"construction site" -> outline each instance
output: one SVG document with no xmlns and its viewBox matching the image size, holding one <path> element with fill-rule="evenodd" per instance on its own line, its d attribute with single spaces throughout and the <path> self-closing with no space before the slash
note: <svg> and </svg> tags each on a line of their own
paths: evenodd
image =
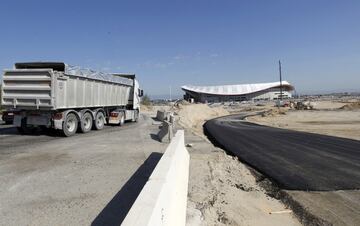
<svg viewBox="0 0 360 226">
<path fill-rule="evenodd" d="M 360 44 L 360 1 L 347 0 L 341 1 L 134 1 L 6 1 L 2 2 L 0 18 L 0 153 L 0 226 L 35 226 L 61 225 L 87 226 L 360 226 Z"/>
<path fill-rule="evenodd" d="M 27 135 L 21 135 L 10 125 L 1 125 L 1 134 L 2 210 L 1 225 L 35 224 L 40 225 L 56 224 L 73 225 L 116 225 L 121 224 L 140 195 L 149 176 L 154 169 L 177 130 L 184 130 L 184 144 L 189 154 L 190 161 L 186 200 L 186 225 L 356 225 L 360 223 L 359 212 L 359 174 L 358 158 L 360 134 L 360 101 L 358 96 L 335 98 L 321 98 L 309 100 L 288 100 L 284 106 L 278 107 L 274 101 L 250 102 L 230 102 L 207 104 L 189 102 L 182 100 L 162 105 L 141 105 L 142 113 L 138 123 L 126 124 L 124 128 L 107 127 L 101 132 L 78 135 L 71 138 L 62 138 L 57 135 L 36 131 Z M 265 160 L 258 162 L 237 151 L 251 150 L 250 143 L 241 148 L 241 140 L 258 139 L 265 143 L 267 134 L 262 135 L 260 130 L 256 129 L 258 135 L 238 135 L 240 143 L 233 149 L 209 133 L 208 123 L 212 118 L 233 124 L 241 122 L 267 126 L 285 131 L 296 131 L 305 132 L 309 138 L 300 141 L 304 146 L 310 145 L 310 136 L 319 134 L 334 137 L 334 142 L 344 138 L 355 155 L 351 155 L 352 173 L 344 178 L 339 171 L 319 169 L 319 173 L 311 174 L 320 162 L 311 162 L 299 156 L 296 161 L 277 172 L 270 169 L 278 165 L 275 159 L 266 166 L 262 165 Z M 269 143 L 259 144 L 257 152 L 271 150 L 271 144 L 276 142 L 274 136 Z M 325 157 L 321 162 L 329 162 L 333 166 L 341 163 L 333 162 L 333 157 Z M 300 174 L 292 179 L 282 177 L 290 174 Z M 335 177 L 345 181 L 328 182 Z M 296 165 L 296 171 L 285 173 Z M 345 148 L 339 156 L 347 156 Z M 306 173 L 302 182 L 301 172 Z M 120 141 L 122 148 L 117 152 Z M 114 140 L 114 136 L 123 137 Z M 101 190 L 95 189 L 101 185 Z M 285 150 L 292 150 L 290 146 Z M 33 195 L 27 196 L 30 191 Z"/>
<path fill-rule="evenodd" d="M 180 104 L 176 111 L 179 118 L 179 124 L 192 134 L 190 140 L 192 146 L 188 149 L 192 158 L 190 166 L 188 218 L 195 222 L 200 215 L 204 225 L 338 225 L 359 225 L 359 200 L 360 196 L 356 182 L 359 175 L 357 165 L 353 170 L 354 175 L 348 177 L 349 181 L 356 183 L 349 187 L 342 187 L 346 184 L 342 181 L 339 188 L 316 187 L 312 188 L 306 186 L 305 181 L 299 182 L 299 178 L 294 177 L 294 183 L 298 183 L 299 187 L 294 186 L 284 187 L 275 180 L 273 176 L 269 176 L 271 171 L 263 168 L 259 169 L 255 163 L 245 161 L 241 153 L 234 152 L 215 141 L 203 128 L 204 123 L 210 119 L 231 115 L 230 120 L 237 123 L 241 117 L 242 121 L 294 131 L 300 131 L 312 134 L 322 134 L 337 137 L 351 139 L 354 143 L 351 149 L 356 154 L 351 157 L 358 159 L 360 131 L 360 118 L 359 97 L 341 98 L 335 100 L 319 99 L 308 101 L 296 101 L 305 105 L 311 105 L 311 108 L 299 109 L 288 107 L 277 108 L 273 102 L 263 103 L 225 103 L 220 105 L 190 104 Z M 323 168 L 319 172 L 323 172 L 326 179 L 336 176 Z M 315 168 L 320 162 L 302 168 L 300 161 L 297 170 L 304 170 L 308 167 Z M 266 151 L 270 144 L 260 144 L 260 148 Z M 322 180 L 319 173 L 310 180 Z M 247 147 L 236 146 L 234 150 L 252 147 L 248 143 Z M 239 140 L 252 138 L 239 136 Z M 277 165 L 275 161 L 268 167 L 274 167 Z M 253 138 L 263 140 L 265 136 Z M 310 141 L 303 140 L 300 142 L 305 144 Z M 239 215 L 239 209 L 246 212 Z M 298 157 L 301 161 L 305 161 L 304 157 Z M 322 159 L 321 161 L 331 161 Z"/>
</svg>

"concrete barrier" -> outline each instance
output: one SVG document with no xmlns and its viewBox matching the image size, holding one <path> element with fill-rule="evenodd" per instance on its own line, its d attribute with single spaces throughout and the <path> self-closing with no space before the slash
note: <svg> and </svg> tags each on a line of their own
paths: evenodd
<svg viewBox="0 0 360 226">
<path fill-rule="evenodd" d="M 186 210 L 188 185 L 189 167 L 189 155 L 184 144 L 184 130 L 179 130 L 170 144 L 151 175 L 123 222 L 121 226 L 184 226 L 186 222 Z"/>
<path fill-rule="evenodd" d="M 175 123 L 175 118 L 174 113 L 170 113 L 169 116 L 169 120 L 168 121 L 173 124 Z"/>
<path fill-rule="evenodd" d="M 164 121 L 168 119 L 170 112 L 164 111 L 162 111 L 158 110 L 156 116 L 157 119 L 161 121 Z"/>
<path fill-rule="evenodd" d="M 173 137 L 173 124 L 168 121 L 163 121 L 162 124 L 161 128 L 157 135 L 160 142 L 170 142 Z"/>
</svg>

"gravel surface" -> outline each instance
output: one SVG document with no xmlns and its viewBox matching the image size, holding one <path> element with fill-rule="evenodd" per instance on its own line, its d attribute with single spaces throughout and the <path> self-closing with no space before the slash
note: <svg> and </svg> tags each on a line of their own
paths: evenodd
<svg viewBox="0 0 360 226">
<path fill-rule="evenodd" d="M 286 112 L 286 114 L 277 114 L 264 117 L 258 116 L 248 117 L 247 120 L 253 122 L 264 125 L 301 131 L 322 134 L 341 137 L 353 139 L 360 140 L 360 110 L 340 110 L 323 110 L 303 111 L 299 111 L 295 110 Z"/>
<path fill-rule="evenodd" d="M 278 200 L 269 196 L 265 190 L 258 184 L 250 169 L 235 157 L 228 155 L 222 150 L 214 146 L 203 138 L 188 131 L 187 130 L 185 139 L 187 143 L 191 143 L 192 147 L 187 148 L 190 154 L 190 170 L 188 200 L 187 226 L 232 225 L 276 226 L 280 225 L 293 226 L 297 226 L 301 225 L 290 210 Z M 280 214 L 271 214 L 278 211 L 280 211 Z"/>
<path fill-rule="evenodd" d="M 31 136 L 24 136 L 17 134 L 15 129 L 10 126 L 0 125 L 0 225 L 119 225 L 134 201 L 167 146 L 153 139 L 158 130 L 158 126 L 152 124 L 150 116 L 143 115 L 138 123 L 128 123 L 121 127 L 107 127 L 101 131 L 95 131 L 66 138 L 38 133 Z"/>
<path fill-rule="evenodd" d="M 267 195 L 267 193 L 258 183 L 251 170 L 244 164 L 234 157 L 226 154 L 222 149 L 216 147 L 208 141 L 203 132 L 202 126 L 205 121 L 215 117 L 228 114 L 228 112 L 218 107 L 209 107 L 204 104 L 190 104 L 183 105 L 176 111 L 180 125 L 185 128 L 185 141 L 188 145 L 187 149 L 190 154 L 190 167 L 187 216 L 187 226 L 233 225 L 250 225 L 263 226 L 292 225 L 296 226 L 300 224 L 291 211 L 280 201 Z M 281 211 L 281 214 L 270 214 L 277 211 Z"/>
</svg>

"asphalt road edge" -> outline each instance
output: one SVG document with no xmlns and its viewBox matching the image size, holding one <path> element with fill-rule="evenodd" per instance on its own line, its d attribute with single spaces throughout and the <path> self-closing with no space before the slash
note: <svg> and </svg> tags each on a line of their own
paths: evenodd
<svg viewBox="0 0 360 226">
<path fill-rule="evenodd" d="M 316 225 L 321 226 L 329 226 L 333 224 L 310 212 L 308 209 L 295 199 L 285 190 L 280 189 L 275 182 L 258 171 L 253 167 L 247 163 L 238 158 L 237 158 L 240 162 L 246 165 L 252 174 L 256 179 L 256 181 L 266 192 L 269 196 L 279 200 L 287 207 L 291 209 L 296 217 L 303 225 L 308 226 L 312 226 Z M 203 133 L 212 144 L 217 147 L 222 149 L 227 154 L 231 156 L 235 156 L 233 153 L 225 149 L 224 146 L 219 143 L 210 133 L 206 128 L 206 121 L 203 126 Z M 223 117 L 218 117 L 210 120 L 222 118 L 228 116 L 221 116 Z M 242 119 L 245 121 L 247 116 Z"/>
<path fill-rule="evenodd" d="M 292 210 L 294 214 L 301 223 L 306 226 L 314 225 L 325 226 L 333 225 L 331 223 L 318 216 L 311 213 L 308 209 L 295 199 L 285 190 L 280 189 L 274 182 L 270 180 L 265 176 L 250 166 L 247 165 L 250 170 L 252 174 L 256 179 L 257 183 L 266 191 L 267 195 L 276 199 L 280 200 L 284 205 Z"/>
</svg>

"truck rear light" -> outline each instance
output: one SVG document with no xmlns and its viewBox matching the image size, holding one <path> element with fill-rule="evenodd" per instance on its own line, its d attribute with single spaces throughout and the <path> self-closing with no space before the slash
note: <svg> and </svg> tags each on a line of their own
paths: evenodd
<svg viewBox="0 0 360 226">
<path fill-rule="evenodd" d="M 120 113 L 115 112 L 111 112 L 110 115 L 110 117 L 118 117 L 118 114 Z"/>
<path fill-rule="evenodd" d="M 57 113 L 53 114 L 52 118 L 55 120 L 59 120 L 63 118 L 63 114 L 61 113 Z"/>
</svg>

